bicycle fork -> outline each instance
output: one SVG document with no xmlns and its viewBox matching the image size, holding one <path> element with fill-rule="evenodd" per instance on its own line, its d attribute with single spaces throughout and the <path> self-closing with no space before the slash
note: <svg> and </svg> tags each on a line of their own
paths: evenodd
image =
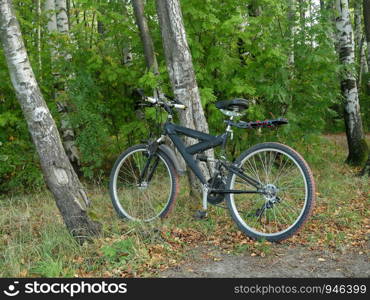
<svg viewBox="0 0 370 300">
<path fill-rule="evenodd" d="M 150 154 L 142 171 L 139 178 L 139 182 L 141 183 L 145 181 L 148 185 L 149 184 L 157 167 L 160 159 L 159 157 L 152 154 Z M 151 162 L 154 157 L 154 162 L 152 166 L 150 167 Z M 145 179 L 146 176 L 146 181 Z"/>
</svg>

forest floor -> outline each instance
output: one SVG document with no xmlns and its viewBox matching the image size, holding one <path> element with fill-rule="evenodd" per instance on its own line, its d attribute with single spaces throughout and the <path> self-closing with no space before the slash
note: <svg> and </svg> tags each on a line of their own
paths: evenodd
<svg viewBox="0 0 370 300">
<path fill-rule="evenodd" d="M 199 246 L 190 251 L 186 259 L 182 264 L 159 273 L 158 277 L 195 278 L 224 278 L 267 277 L 281 277 L 285 278 L 302 277 L 370 277 L 370 230 L 367 231 L 363 237 L 368 242 L 361 249 L 347 245 L 338 249 L 329 247 L 325 247 L 319 250 L 312 248 L 308 245 L 289 246 L 276 244 L 271 246 L 269 250 L 269 255 L 258 255 L 253 252 L 235 254 L 231 254 L 214 247 Z M 346 149 L 346 140 L 344 134 L 333 134 L 324 136 L 333 143 L 337 149 Z M 367 218 L 366 226 L 369 230 L 369 221 Z"/>
<path fill-rule="evenodd" d="M 317 187 L 317 200 L 313 214 L 299 233 L 280 243 L 258 242 L 250 239 L 240 232 L 231 219 L 228 210 L 210 205 L 209 216 L 204 220 L 194 220 L 193 214 L 202 202 L 193 200 L 183 179 L 175 209 L 167 219 L 146 225 L 134 224 L 120 220 L 112 207 L 106 185 L 86 185 L 89 196 L 93 204 L 88 215 L 103 224 L 102 236 L 80 246 L 68 233 L 51 195 L 47 192 L 25 195 L 7 195 L 0 197 L 0 277 L 370 277 L 370 178 L 357 176 L 359 170 L 344 164 L 346 156 L 346 144 L 344 135 L 330 135 L 313 143 L 297 142 L 298 151 L 302 153 L 312 168 Z M 370 145 L 370 135 L 367 139 Z"/>
<path fill-rule="evenodd" d="M 355 249 L 347 249 L 340 252 L 331 250 L 312 250 L 308 247 L 300 246 L 294 247 L 274 246 L 271 254 L 263 257 L 254 255 L 250 253 L 238 254 L 230 254 L 223 252 L 216 248 L 203 246 L 193 249 L 189 254 L 188 259 L 180 265 L 159 273 L 158 277 L 193 278 L 232 278 L 275 277 L 283 278 L 306 277 L 315 277 L 319 278 L 332 277 L 349 277 L 353 278 L 370 277 L 370 256 L 368 251 L 352 251 Z M 370 249 L 369 244 L 366 249 Z"/>
</svg>

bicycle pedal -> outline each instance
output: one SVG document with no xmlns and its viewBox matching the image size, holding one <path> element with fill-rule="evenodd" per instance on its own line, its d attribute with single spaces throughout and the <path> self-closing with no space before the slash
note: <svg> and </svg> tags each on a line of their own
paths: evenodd
<svg viewBox="0 0 370 300">
<path fill-rule="evenodd" d="M 208 218 L 207 217 L 207 211 L 201 210 L 197 210 L 193 216 L 196 220 L 200 220 Z"/>
</svg>

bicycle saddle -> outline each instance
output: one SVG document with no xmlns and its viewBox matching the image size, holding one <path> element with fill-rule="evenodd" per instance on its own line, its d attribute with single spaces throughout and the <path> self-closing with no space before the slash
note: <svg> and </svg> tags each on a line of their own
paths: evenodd
<svg viewBox="0 0 370 300">
<path fill-rule="evenodd" d="M 249 108 L 249 104 L 248 100 L 240 98 L 236 98 L 236 99 L 229 100 L 219 101 L 215 103 L 215 106 L 219 109 L 226 115 L 231 116 L 240 116 L 244 113 L 241 112 Z"/>
</svg>

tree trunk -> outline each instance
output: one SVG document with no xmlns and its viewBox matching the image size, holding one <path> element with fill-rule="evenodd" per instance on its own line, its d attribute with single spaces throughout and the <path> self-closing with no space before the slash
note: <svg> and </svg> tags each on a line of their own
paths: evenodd
<svg viewBox="0 0 370 300">
<path fill-rule="evenodd" d="M 290 52 L 288 58 L 288 62 L 289 66 L 294 67 L 295 59 L 295 50 L 294 52 L 295 44 L 295 34 L 297 29 L 296 26 L 295 21 L 296 23 L 296 16 L 295 18 L 296 12 L 296 0 L 289 0 L 288 7 L 288 13 L 289 31 L 289 35 L 288 33 L 290 44 Z"/>
<path fill-rule="evenodd" d="M 361 9 L 362 3 L 359 1 L 355 1 L 354 6 L 354 33 L 355 45 L 356 55 L 358 58 L 359 53 L 362 36 L 362 14 Z"/>
<path fill-rule="evenodd" d="M 66 85 L 65 80 L 54 66 L 53 71 L 55 79 L 54 85 L 55 89 L 55 99 L 57 103 L 58 111 L 61 115 L 61 125 L 60 130 L 62 137 L 64 148 L 70 161 L 76 170 L 78 170 L 80 165 L 80 160 L 78 150 L 75 144 L 75 136 L 74 131 L 70 123 L 68 115 L 68 105 L 66 97 Z M 65 35 L 69 35 L 69 26 L 66 0 L 46 0 L 45 7 L 48 17 L 48 21 L 47 26 L 49 33 L 58 32 Z M 62 57 L 67 61 L 71 61 L 71 55 L 61 49 L 59 45 L 54 44 L 51 51 L 52 59 L 53 61 L 57 57 Z"/>
<path fill-rule="evenodd" d="M 131 50 L 132 47 L 131 46 L 129 39 L 125 39 L 125 44 L 122 50 L 122 60 L 121 60 L 123 65 L 129 65 L 132 63 L 133 57 Z M 127 10 L 127 6 L 129 6 L 131 0 L 123 0 L 122 3 L 122 14 L 127 18 L 129 18 L 129 15 Z"/>
<path fill-rule="evenodd" d="M 57 24 L 57 28 L 60 33 L 64 34 L 68 34 L 69 32 L 69 27 L 67 11 L 67 5 L 66 0 L 55 0 L 56 18 Z"/>
<path fill-rule="evenodd" d="M 363 0 L 363 13 L 365 29 L 365 34 L 367 45 L 367 60 L 368 70 L 369 72 L 370 66 L 370 0 Z M 362 175 L 368 174 L 370 177 L 370 153 L 366 164 L 361 172 L 361 176 Z M 368 81 L 367 82 L 367 91 L 370 91 L 370 75 L 368 72 L 367 77 Z"/>
<path fill-rule="evenodd" d="M 53 0 L 46 0 L 44 6 L 45 11 L 47 16 L 47 28 L 49 33 L 51 33 L 57 31 L 57 24 L 55 10 L 55 1 Z"/>
<path fill-rule="evenodd" d="M 339 56 L 340 61 L 344 68 L 341 80 L 341 88 L 344 104 L 344 115 L 347 138 L 349 153 L 346 162 L 352 165 L 361 166 L 366 161 L 368 153 L 368 148 L 364 136 L 360 111 L 358 91 L 355 73 L 353 69 L 355 63 L 353 34 L 348 3 L 348 0 L 336 0 L 336 7 L 338 16 L 336 22 L 338 33 Z"/>
<path fill-rule="evenodd" d="M 365 29 L 365 33 L 367 45 L 367 52 L 368 50 L 367 57 L 367 63 L 370 69 L 370 0 L 363 0 L 363 12 Z"/>
<path fill-rule="evenodd" d="M 181 12 L 180 4 L 178 0 L 170 0 L 166 1 L 160 0 L 156 0 L 157 12 L 161 29 L 163 45 L 166 58 L 167 67 L 173 91 L 176 98 L 187 106 L 188 110 L 180 112 L 180 121 L 182 125 L 203 132 L 208 132 L 208 126 L 201 103 L 198 87 L 194 72 L 190 50 L 186 39 L 186 35 Z M 212 166 L 201 163 L 199 165 L 205 177 L 208 178 L 212 175 Z M 199 187 L 198 182 L 193 174 L 190 172 L 189 176 L 191 187 L 193 192 L 197 192 Z M 206 151 L 207 156 L 213 158 L 214 154 L 213 149 Z M 188 145 L 191 144 L 191 140 L 187 137 L 184 142 Z"/>
<path fill-rule="evenodd" d="M 153 72 L 155 75 L 159 75 L 158 63 L 156 59 L 154 46 L 151 35 L 149 29 L 144 11 L 144 4 L 143 0 L 133 0 L 131 1 L 134 11 L 136 23 L 139 29 L 140 35 L 141 40 L 143 45 L 146 64 L 148 70 Z M 177 150 L 169 139 L 167 139 L 166 142 L 174 151 L 178 161 L 180 163 L 181 169 L 186 170 L 186 164 L 180 153 Z M 159 87 L 155 92 L 160 95 L 162 92 Z"/>
<path fill-rule="evenodd" d="M 354 33 L 355 41 L 355 54 L 356 62 L 358 66 L 358 87 L 360 90 L 362 83 L 362 79 L 364 73 L 365 75 L 368 71 L 368 67 L 366 57 L 366 50 L 365 52 L 366 47 L 364 42 L 362 26 L 362 2 L 360 1 L 355 1 L 354 12 L 355 35 Z"/>
<path fill-rule="evenodd" d="M 320 0 L 320 10 L 322 13 L 325 9 L 325 1 L 324 0 Z"/>
<path fill-rule="evenodd" d="M 369 69 L 366 57 L 366 45 L 365 41 L 364 36 L 362 36 L 359 47 L 359 63 L 358 82 L 358 88 L 361 89 L 362 85 L 362 80 L 365 73 L 366 75 L 369 71 Z"/>
<path fill-rule="evenodd" d="M 305 15 L 306 7 L 304 1 L 305 0 L 298 0 L 298 7 L 300 18 L 299 16 L 300 24 L 300 33 L 301 31 L 300 38 L 302 44 L 306 43 L 305 42 L 306 28 L 306 13 Z"/>
<path fill-rule="evenodd" d="M 42 49 L 41 38 L 41 12 L 42 14 L 41 5 L 41 0 L 37 0 L 36 4 L 37 6 L 37 41 L 38 59 L 38 71 L 40 75 L 38 76 L 41 76 L 42 72 L 42 57 L 41 53 Z"/>
<path fill-rule="evenodd" d="M 144 52 L 145 59 L 148 70 L 152 70 L 154 74 L 159 74 L 158 66 L 154 50 L 154 47 L 147 22 L 147 20 L 144 11 L 144 5 L 143 0 L 133 0 L 131 1 L 134 11 L 136 23 L 139 29 L 140 35 L 141 40 L 143 44 Z"/>
<path fill-rule="evenodd" d="M 29 61 L 22 37 L 19 25 L 11 6 L 11 0 L 0 0 L 0 36 L 10 74 L 11 80 L 24 115 L 34 144 L 39 155 L 42 169 L 46 183 L 53 195 L 66 225 L 68 229 L 79 241 L 83 241 L 89 236 L 98 234 L 100 231 L 100 224 L 90 220 L 86 213 L 86 209 L 89 204 L 87 196 L 64 151 L 55 123 L 43 98 L 37 83 Z"/>
<path fill-rule="evenodd" d="M 248 15 L 252 17 L 257 17 L 261 15 L 262 10 L 260 4 L 260 0 L 251 0 L 250 4 L 248 6 Z"/>
</svg>

